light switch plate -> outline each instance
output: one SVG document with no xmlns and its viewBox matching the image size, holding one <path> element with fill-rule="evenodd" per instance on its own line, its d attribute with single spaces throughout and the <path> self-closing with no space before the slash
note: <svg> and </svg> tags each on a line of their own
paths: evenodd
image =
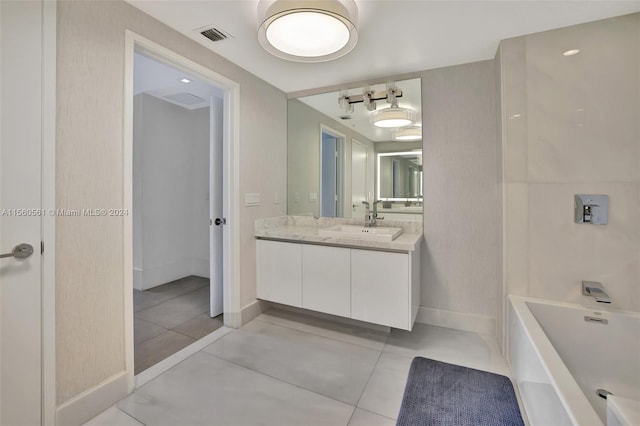
<svg viewBox="0 0 640 426">
<path fill-rule="evenodd" d="M 245 196 L 245 206 L 256 206 L 261 204 L 261 197 L 260 193 L 246 193 Z"/>
</svg>

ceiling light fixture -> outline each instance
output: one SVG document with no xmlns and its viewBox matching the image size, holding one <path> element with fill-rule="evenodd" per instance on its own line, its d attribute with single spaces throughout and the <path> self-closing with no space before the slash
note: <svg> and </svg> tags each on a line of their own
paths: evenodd
<svg viewBox="0 0 640 426">
<path fill-rule="evenodd" d="M 260 24 L 258 30 L 258 40 L 265 50 L 278 57 L 288 60 L 299 62 L 322 62 L 336 59 L 348 53 L 354 48 L 358 38 L 357 29 L 357 7 L 354 0 L 261 0 L 258 4 L 258 16 Z"/>
<path fill-rule="evenodd" d="M 187 78 L 184 78 L 180 79 L 181 82 L 186 84 L 191 83 L 192 80 L 191 80 Z"/>
<path fill-rule="evenodd" d="M 396 129 L 392 131 L 393 136 L 393 140 L 403 142 L 417 141 L 422 139 L 422 127 L 415 125 L 417 126 L 409 126 Z"/>
<path fill-rule="evenodd" d="M 571 49 L 573 50 L 568 50 L 564 52 L 563 53 L 564 56 L 572 56 L 577 54 L 581 52 L 580 51 L 579 49 Z"/>
</svg>

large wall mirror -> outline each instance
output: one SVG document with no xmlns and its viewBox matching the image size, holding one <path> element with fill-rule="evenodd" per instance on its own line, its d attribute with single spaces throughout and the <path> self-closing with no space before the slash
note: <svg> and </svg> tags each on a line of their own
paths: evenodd
<svg viewBox="0 0 640 426">
<path fill-rule="evenodd" d="M 291 99 L 288 104 L 288 214 L 333 217 L 364 217 L 363 201 L 380 201 L 377 205 L 379 216 L 395 220 L 410 220 L 421 221 L 423 196 L 422 165 L 421 80 L 417 78 L 367 86 L 362 85 L 345 90 Z"/>
</svg>

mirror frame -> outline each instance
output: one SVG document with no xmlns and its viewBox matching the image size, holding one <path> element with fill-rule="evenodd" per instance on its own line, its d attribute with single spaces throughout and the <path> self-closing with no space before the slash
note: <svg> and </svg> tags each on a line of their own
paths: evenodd
<svg viewBox="0 0 640 426">
<path fill-rule="evenodd" d="M 412 154 L 417 155 L 417 151 L 402 151 L 398 152 L 391 152 L 377 153 L 376 156 L 376 200 L 391 201 L 411 201 L 418 202 L 425 197 L 403 198 L 381 197 L 380 190 L 381 186 L 380 183 L 381 175 L 380 171 L 381 161 L 381 157 L 385 157 L 401 155 L 405 155 Z M 424 185 L 422 173 L 421 171 L 420 187 L 420 191 L 423 196 L 423 186 Z M 420 150 L 420 156 L 422 156 L 422 150 Z"/>
</svg>

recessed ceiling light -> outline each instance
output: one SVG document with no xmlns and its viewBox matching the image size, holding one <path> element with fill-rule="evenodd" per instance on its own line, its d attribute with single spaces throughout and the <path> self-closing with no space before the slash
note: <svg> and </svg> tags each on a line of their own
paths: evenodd
<svg viewBox="0 0 640 426">
<path fill-rule="evenodd" d="M 568 50 L 564 52 L 563 53 L 564 56 L 572 56 L 577 54 L 581 52 L 580 51 L 579 49 L 571 49 L 573 50 Z"/>
<path fill-rule="evenodd" d="M 183 78 L 179 80 L 184 83 L 190 83 L 193 81 L 187 78 Z"/>
<path fill-rule="evenodd" d="M 260 23 L 258 30 L 258 39 L 263 48 L 275 56 L 292 61 L 303 62 L 320 62 L 327 61 L 341 57 L 353 49 L 357 41 L 357 7 L 354 0 L 261 0 L 258 5 L 258 11 Z"/>
</svg>

